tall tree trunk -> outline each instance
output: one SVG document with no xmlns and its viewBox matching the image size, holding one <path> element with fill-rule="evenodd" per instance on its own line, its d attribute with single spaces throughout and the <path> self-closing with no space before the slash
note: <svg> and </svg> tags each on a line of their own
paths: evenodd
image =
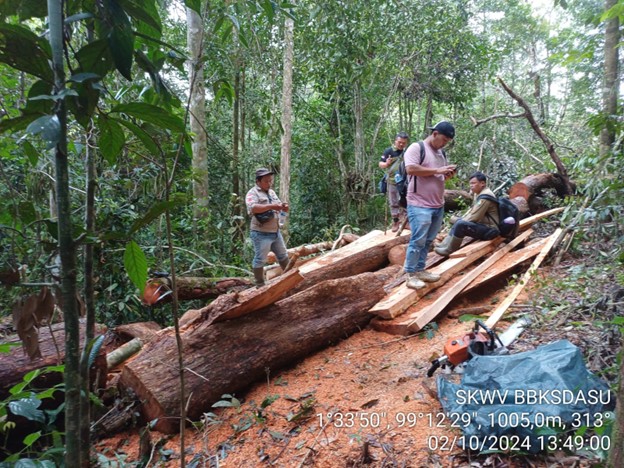
<svg viewBox="0 0 624 468">
<path fill-rule="evenodd" d="M 204 29 L 202 19 L 194 9 L 186 8 L 187 22 L 187 41 L 189 56 L 190 97 L 189 101 L 190 129 L 193 135 L 192 150 L 192 161 L 193 175 L 192 179 L 194 202 L 193 212 L 195 220 L 204 218 L 208 210 L 209 194 L 208 190 L 207 137 L 205 126 L 205 93 L 203 51 L 204 35 Z"/>
<path fill-rule="evenodd" d="M 76 269 L 75 246 L 72 236 L 71 207 L 69 187 L 69 179 L 67 145 L 67 113 L 65 101 L 61 98 L 56 101 L 55 112 L 59 127 L 58 140 L 55 146 L 56 187 L 58 220 L 58 234 L 61 263 L 61 285 L 65 330 L 65 370 L 64 374 L 65 386 L 65 466 L 72 467 L 82 466 L 81 458 L 80 421 L 81 417 L 80 410 L 81 384 L 79 362 L 79 323 L 76 299 Z M 52 53 L 52 64 L 54 75 L 54 95 L 63 95 L 65 91 L 65 84 L 63 28 L 64 17 L 62 0 L 48 0 L 49 41 Z M 88 440 L 83 442 L 88 452 Z"/>
<path fill-rule="evenodd" d="M 281 142 L 280 199 L 285 203 L 290 203 L 289 197 L 290 177 L 290 167 L 292 144 L 292 112 L 293 90 L 293 67 L 294 45 L 294 22 L 291 17 L 286 17 L 285 22 L 284 39 L 285 47 L 283 61 L 283 78 L 282 101 L 282 126 L 283 132 Z"/>
<path fill-rule="evenodd" d="M 84 468 L 89 468 L 89 454 L 91 417 L 90 408 L 90 390 L 89 359 L 92 342 L 95 336 L 95 300 L 94 243 L 86 242 L 84 246 L 84 294 L 86 317 L 85 339 L 80 362 L 80 373 L 82 381 L 81 416 L 80 424 L 81 428 L 81 446 L 82 452 L 81 461 Z M 96 167 L 97 153 L 95 149 L 97 144 L 94 132 L 95 128 L 91 125 L 88 130 L 86 149 L 86 190 L 85 213 L 85 231 L 90 235 L 95 235 L 95 220 L 96 216 L 95 205 L 95 195 L 97 174 Z"/>
<path fill-rule="evenodd" d="M 619 81 L 618 45 L 620 36 L 619 29 L 619 18 L 616 14 L 606 22 L 604 53 L 605 58 L 604 67 L 603 107 L 603 111 L 606 119 L 606 126 L 601 130 L 600 141 L 600 151 L 601 155 L 607 154 L 615 141 L 615 124 L 614 120 L 617 112 L 617 108 Z M 605 0 L 605 11 L 613 8 L 618 2 L 618 0 Z"/>
<path fill-rule="evenodd" d="M 364 131 L 362 93 L 361 85 L 359 80 L 354 83 L 353 94 L 353 109 L 355 120 L 355 135 L 354 142 L 355 164 L 355 172 L 357 177 L 364 179 L 367 175 L 367 164 L 364 146 Z"/>
</svg>

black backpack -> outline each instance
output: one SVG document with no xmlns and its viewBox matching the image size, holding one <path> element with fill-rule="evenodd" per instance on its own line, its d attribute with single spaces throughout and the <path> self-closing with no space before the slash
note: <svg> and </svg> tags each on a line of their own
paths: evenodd
<svg viewBox="0 0 624 468">
<path fill-rule="evenodd" d="M 510 239 L 515 238 L 519 229 L 520 213 L 517 207 L 507 198 L 500 197 L 498 198 L 486 194 L 478 195 L 477 199 L 482 199 L 494 202 L 496 203 L 498 207 L 499 221 L 497 226 L 501 236 Z M 514 223 L 505 223 L 504 220 L 508 218 L 514 218 Z"/>
<path fill-rule="evenodd" d="M 397 172 L 395 177 L 396 185 L 399 196 L 399 205 L 404 208 L 408 207 L 407 206 L 407 194 L 409 183 L 409 177 L 406 171 L 405 163 L 404 158 L 400 164 Z M 420 141 L 418 143 L 420 147 L 420 156 L 419 165 L 422 165 L 425 157 L 425 153 L 424 142 Z M 416 180 L 414 186 L 414 192 L 416 192 Z"/>
</svg>

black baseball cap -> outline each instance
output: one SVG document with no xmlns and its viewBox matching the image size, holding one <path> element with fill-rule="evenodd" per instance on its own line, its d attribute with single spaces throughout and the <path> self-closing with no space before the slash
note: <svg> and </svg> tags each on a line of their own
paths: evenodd
<svg viewBox="0 0 624 468">
<path fill-rule="evenodd" d="M 264 176 L 269 175 L 275 174 L 276 173 L 266 168 L 258 168 L 256 171 L 256 179 L 258 179 Z"/>
<path fill-rule="evenodd" d="M 452 139 L 454 138 L 455 134 L 455 129 L 453 125 L 449 122 L 447 121 L 442 121 L 433 126 L 434 127 L 429 127 L 430 130 L 439 132 L 440 133 Z"/>
</svg>

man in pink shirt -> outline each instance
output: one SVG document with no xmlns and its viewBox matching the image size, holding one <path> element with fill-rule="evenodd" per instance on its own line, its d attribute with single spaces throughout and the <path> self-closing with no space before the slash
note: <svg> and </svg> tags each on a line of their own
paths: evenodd
<svg viewBox="0 0 624 468">
<path fill-rule="evenodd" d="M 421 160 L 420 144 L 416 143 L 411 144 L 404 155 L 406 168 L 409 179 L 407 198 L 407 212 L 411 231 L 411 235 L 405 259 L 404 270 L 407 275 L 407 287 L 414 289 L 424 288 L 426 282 L 437 282 L 441 277 L 424 270 L 428 251 L 442 224 L 444 211 L 444 192 L 445 180 L 455 175 L 456 165 L 448 165 L 443 148 L 455 137 L 455 129 L 451 123 L 443 121 L 430 128 L 432 132 L 424 141 L 424 156 Z"/>
</svg>

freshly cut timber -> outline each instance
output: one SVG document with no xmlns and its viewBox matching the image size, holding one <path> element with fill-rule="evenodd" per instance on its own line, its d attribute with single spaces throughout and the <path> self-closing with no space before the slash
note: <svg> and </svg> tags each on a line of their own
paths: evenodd
<svg viewBox="0 0 624 468">
<path fill-rule="evenodd" d="M 466 257 L 448 259 L 439 265 L 429 270 L 431 273 L 438 274 L 442 277 L 438 282 L 432 283 L 427 283 L 424 288 L 417 290 L 410 289 L 404 284 L 397 287 L 383 300 L 371 308 L 370 312 L 384 319 L 392 319 L 400 315 L 409 307 L 425 295 L 449 281 L 454 275 L 463 270 L 478 259 L 484 256 L 494 250 L 498 244 L 502 243 L 502 237 L 490 241 L 488 245 Z"/>
<path fill-rule="evenodd" d="M 217 279 L 213 278 L 193 277 L 176 277 L 176 286 L 179 300 L 213 299 L 232 290 L 241 290 L 249 287 L 253 284 L 251 281 L 243 278 L 221 278 Z M 148 305 L 159 305 L 171 301 L 171 277 L 161 277 L 148 280 L 141 298 L 142 302 Z"/>
<path fill-rule="evenodd" d="M 221 296 L 205 307 L 201 309 L 187 311 L 180 319 L 180 326 L 187 326 L 197 320 L 222 321 L 240 317 L 249 313 L 263 308 L 275 302 L 303 280 L 303 278 L 298 270 L 293 270 L 266 284 L 263 287 L 247 289 L 239 293 L 233 293 Z"/>
<path fill-rule="evenodd" d="M 309 244 L 287 249 L 288 254 L 290 258 L 294 254 L 298 254 L 298 257 L 303 257 L 324 252 L 329 251 L 333 248 L 335 241 L 325 241 L 314 244 Z M 361 236 L 349 233 L 344 233 L 341 238 L 338 247 L 341 247 L 357 240 Z M 268 264 L 274 263 L 278 260 L 273 252 L 269 252 L 267 259 Z"/>
<path fill-rule="evenodd" d="M 559 239 L 563 229 L 559 228 L 555 230 L 529 268 L 512 291 L 495 309 L 485 323 L 486 326 L 493 329 L 504 313 L 512 304 L 524 288 L 555 244 Z"/>
<path fill-rule="evenodd" d="M 374 273 L 364 273 L 360 275 L 320 282 L 307 290 L 282 300 L 256 313 L 233 320 L 210 324 L 200 322 L 183 330 L 182 338 L 186 371 L 186 394 L 183 401 L 188 400 L 188 418 L 198 420 L 222 394 L 241 391 L 255 381 L 266 377 L 267 369 L 274 371 L 309 355 L 358 331 L 367 325 L 371 317 L 367 310 L 384 295 L 382 278 Z M 141 353 L 123 367 L 119 383 L 123 388 L 132 389 L 143 403 L 142 411 L 147 420 L 157 420 L 156 429 L 171 433 L 179 429 L 180 388 L 177 376 L 178 351 L 173 330 L 166 330 L 144 347 Z M 384 270 L 385 278 L 392 272 Z"/>
<path fill-rule="evenodd" d="M 482 273 L 492 266 L 514 248 L 529 237 L 534 232 L 530 229 L 516 237 L 506 245 L 493 253 L 484 262 L 461 277 L 454 287 L 445 292 L 438 297 L 434 303 L 425 308 L 421 308 L 418 312 L 404 318 L 407 320 L 411 320 L 408 325 L 408 330 L 412 332 L 420 331 L 424 326 L 432 320 L 467 286 Z"/>
<path fill-rule="evenodd" d="M 499 276 L 505 274 L 531 258 L 537 256 L 548 239 L 544 238 L 517 251 L 511 252 L 494 264 L 493 267 L 483 273 L 478 277 L 463 290 L 461 294 L 465 294 L 470 291 Z"/>
<path fill-rule="evenodd" d="M 374 271 L 387 264 L 389 250 L 396 245 L 407 243 L 409 239 L 409 234 L 398 236 L 389 231 L 385 233 L 379 230 L 374 230 L 346 246 L 315 258 L 300 267 L 299 270 L 304 280 L 290 292 L 294 293 L 302 291 L 323 280 L 350 276 L 369 271 Z"/>
</svg>

